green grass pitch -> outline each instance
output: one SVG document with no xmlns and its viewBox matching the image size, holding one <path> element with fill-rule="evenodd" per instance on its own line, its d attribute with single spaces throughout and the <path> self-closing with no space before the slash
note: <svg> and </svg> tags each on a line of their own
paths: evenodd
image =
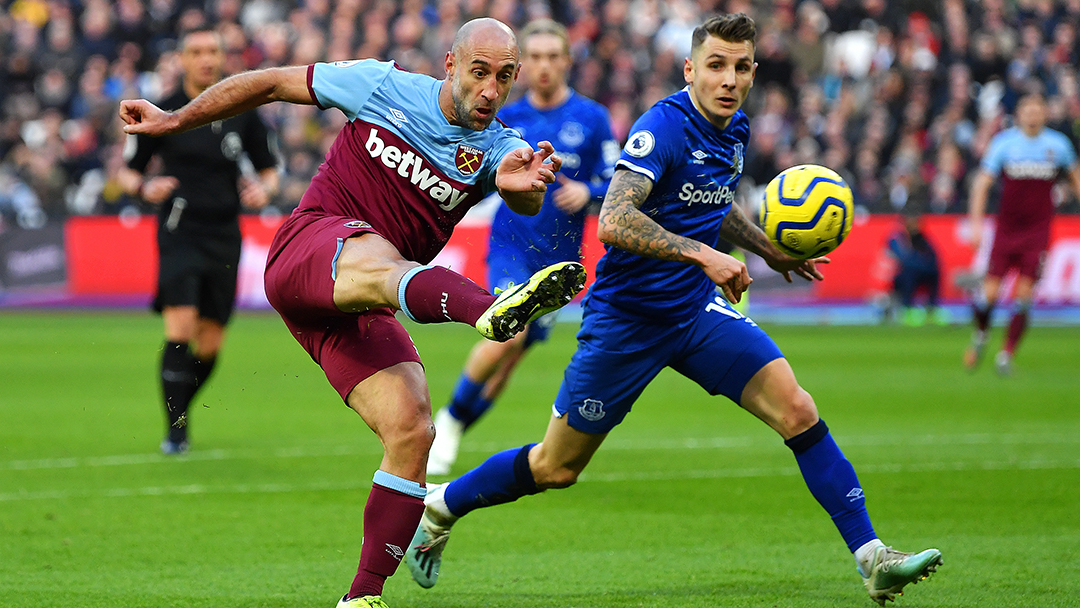
<svg viewBox="0 0 1080 608">
<path fill-rule="evenodd" d="M 156 451 L 163 429 L 156 379 L 161 329 L 158 318 L 141 313 L 0 312 L 0 607 L 331 607 L 348 588 L 360 553 L 362 508 L 381 454 L 376 438 L 338 398 L 275 315 L 243 314 L 235 320 L 218 368 L 192 413 L 193 452 L 182 458 L 165 458 Z M 420 590 L 403 568 L 388 583 L 384 597 L 392 607 L 804 607 L 871 606 L 838 533 L 804 486 L 790 452 L 762 422 L 672 373 L 663 373 L 601 449 L 577 486 L 471 514 L 454 529 L 437 588 Z M 1023 344 L 1012 379 L 997 378 L 989 365 L 970 376 L 959 366 L 968 328 L 834 327 L 766 327 L 785 351 L 861 478 L 874 524 L 884 541 L 904 551 L 940 547 L 946 563 L 931 580 L 908 589 L 899 607 L 1080 606 L 1080 328 L 1035 328 Z M 492 452 L 540 439 L 573 344 L 573 324 L 559 324 L 550 342 L 531 352 L 499 405 L 466 437 L 457 473 L 476 465 Z M 409 326 L 427 366 L 433 404 L 442 405 L 477 334 L 467 326 Z"/>
</svg>

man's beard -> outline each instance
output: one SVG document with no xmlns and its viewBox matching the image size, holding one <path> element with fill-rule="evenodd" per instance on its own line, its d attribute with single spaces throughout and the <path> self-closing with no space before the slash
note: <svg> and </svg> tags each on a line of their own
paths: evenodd
<svg viewBox="0 0 1080 608">
<path fill-rule="evenodd" d="M 470 109 L 464 100 L 464 94 L 457 82 L 452 83 L 452 98 L 455 116 L 459 124 L 463 127 L 478 131 L 486 129 L 494 117 L 494 106 L 492 110 L 491 118 L 485 122 L 473 117 Z"/>
</svg>

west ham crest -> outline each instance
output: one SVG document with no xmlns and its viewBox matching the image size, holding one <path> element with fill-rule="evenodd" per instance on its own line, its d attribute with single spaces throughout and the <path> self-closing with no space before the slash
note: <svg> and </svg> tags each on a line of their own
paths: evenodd
<svg viewBox="0 0 1080 608">
<path fill-rule="evenodd" d="M 462 144 L 459 144 L 455 156 L 455 163 L 458 170 L 464 175 L 471 175 L 480 169 L 484 153 L 483 151 L 474 147 Z"/>
</svg>

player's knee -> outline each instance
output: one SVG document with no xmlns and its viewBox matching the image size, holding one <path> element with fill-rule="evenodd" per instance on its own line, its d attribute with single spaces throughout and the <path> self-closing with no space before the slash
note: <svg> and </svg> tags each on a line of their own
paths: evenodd
<svg viewBox="0 0 1080 608">
<path fill-rule="evenodd" d="M 819 417 L 815 402 L 810 394 L 800 386 L 796 385 L 783 397 L 784 401 L 783 413 L 780 419 L 782 427 L 781 434 L 786 437 L 794 436 L 808 429 L 816 423 Z"/>
<path fill-rule="evenodd" d="M 399 404 L 395 411 L 395 415 L 383 421 L 376 430 L 388 452 L 401 453 L 426 454 L 430 448 L 435 436 L 435 428 L 430 415 L 430 404 L 422 399 L 410 399 L 408 404 Z"/>
<path fill-rule="evenodd" d="M 818 421 L 819 417 L 815 402 L 810 394 L 805 390 L 799 387 L 792 399 L 792 406 L 789 414 L 791 431 L 795 434 L 800 433 L 810 428 Z"/>
<path fill-rule="evenodd" d="M 347 253 L 343 251 L 337 262 L 335 269 L 334 290 L 334 302 L 340 308 L 348 312 L 355 312 L 377 307 L 394 305 L 396 294 L 389 293 L 396 290 L 397 282 L 404 273 L 419 264 L 405 260 L 395 253 L 357 249 Z"/>
</svg>

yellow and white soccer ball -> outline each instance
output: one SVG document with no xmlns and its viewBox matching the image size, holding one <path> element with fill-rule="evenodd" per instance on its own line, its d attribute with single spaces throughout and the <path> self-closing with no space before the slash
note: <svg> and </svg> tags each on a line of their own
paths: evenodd
<svg viewBox="0 0 1080 608">
<path fill-rule="evenodd" d="M 795 258 L 807 259 L 825 255 L 840 245 L 852 229 L 854 208 L 852 192 L 843 179 L 831 169 L 817 165 L 800 165 L 784 170 L 767 185 L 759 217 L 759 223 L 769 239 L 783 252 Z"/>
</svg>

